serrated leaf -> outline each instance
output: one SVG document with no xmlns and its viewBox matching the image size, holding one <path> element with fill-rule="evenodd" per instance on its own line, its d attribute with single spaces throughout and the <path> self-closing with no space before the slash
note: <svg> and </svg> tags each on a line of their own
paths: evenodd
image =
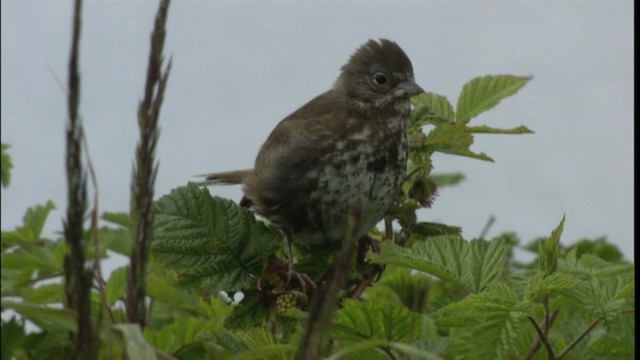
<svg viewBox="0 0 640 360">
<path fill-rule="evenodd" d="M 494 128 L 483 125 L 481 126 L 472 126 L 466 127 L 467 131 L 474 133 L 498 134 L 530 134 L 534 132 L 524 126 L 519 126 L 514 128 L 506 129 Z"/>
<path fill-rule="evenodd" d="M 460 173 L 440 173 L 438 174 L 432 174 L 429 176 L 436 184 L 438 188 L 449 186 L 454 186 L 462 182 L 465 178 L 464 174 Z"/>
<path fill-rule="evenodd" d="M 100 240 L 102 248 L 112 251 L 127 257 L 131 255 L 132 242 L 130 229 L 120 228 L 100 227 L 98 231 L 98 237 Z"/>
<path fill-rule="evenodd" d="M 42 244 L 24 244 L 15 251 L 9 254 L 4 254 L 2 258 L 2 269 L 16 269 L 20 270 L 27 269 L 38 269 L 40 275 L 46 275 L 54 273 L 63 273 L 63 265 L 59 258 L 56 257 L 56 250 L 60 247 L 58 242 L 47 241 Z"/>
<path fill-rule="evenodd" d="M 467 242 L 459 236 L 435 236 L 421 242 L 416 242 L 411 248 L 403 248 L 389 241 L 383 242 L 381 252 L 373 262 L 403 266 L 428 273 L 450 282 L 459 287 L 471 293 L 477 293 L 481 291 L 489 284 L 501 278 L 506 265 L 510 250 L 500 237 L 489 241 L 478 239 Z"/>
<path fill-rule="evenodd" d="M 454 116 L 453 107 L 446 97 L 435 93 L 423 93 L 411 98 L 411 102 L 415 109 L 410 118 L 410 127 L 421 127 L 427 124 L 431 124 L 438 125 L 447 122 L 453 122 Z"/>
<path fill-rule="evenodd" d="M 443 124 L 430 131 L 427 135 L 424 146 L 433 151 L 449 154 L 469 157 L 492 162 L 494 161 L 484 153 L 476 154 L 469 149 L 473 142 L 473 136 L 465 127 L 458 124 Z"/>
<path fill-rule="evenodd" d="M 129 214 L 124 212 L 104 212 L 100 218 L 103 220 L 122 227 L 127 229 L 130 227 L 131 221 Z"/>
<path fill-rule="evenodd" d="M 1 359 L 14 359 L 14 350 L 23 346 L 24 341 L 26 337 L 23 323 L 19 323 L 14 315 L 8 322 L 3 319 L 0 334 L 2 346 L 0 348 Z"/>
<path fill-rule="evenodd" d="M 448 315 L 436 320 L 436 324 L 454 326 L 463 326 L 473 330 L 471 335 L 472 346 L 471 350 L 477 358 L 493 358 L 500 359 L 505 358 L 517 338 L 523 333 L 526 317 L 534 314 L 532 305 L 519 299 L 517 295 L 504 283 L 492 283 L 481 294 L 473 294 L 458 302 L 446 306 L 437 311 Z"/>
<path fill-rule="evenodd" d="M 76 313 L 71 310 L 67 309 L 52 308 L 47 306 L 34 304 L 23 302 L 18 302 L 2 299 L 1 298 L 0 303 L 3 308 L 8 308 L 12 309 L 37 325 L 44 329 L 65 330 L 76 332 L 77 326 Z"/>
<path fill-rule="evenodd" d="M 397 304 L 402 304 L 410 310 L 417 313 L 422 313 L 426 305 L 431 287 L 431 278 L 423 274 L 413 272 L 406 268 L 397 268 L 392 272 L 387 268 L 383 276 L 375 287 L 368 289 L 367 294 L 367 299 L 384 299 L 390 301 L 397 300 Z M 385 294 L 384 297 L 380 295 L 372 297 L 370 296 L 374 294 Z"/>
<path fill-rule="evenodd" d="M 414 316 L 406 307 L 392 303 L 381 301 L 360 301 L 350 299 L 345 301 L 342 308 L 337 313 L 333 328 L 331 334 L 332 338 L 345 341 L 349 340 L 356 341 L 360 341 L 366 339 L 379 339 L 388 342 L 408 342 L 416 339 L 419 334 L 422 318 Z"/>
<path fill-rule="evenodd" d="M 579 286 L 581 282 L 577 279 L 568 274 L 557 272 L 545 277 L 544 273 L 539 272 L 530 278 L 524 292 L 525 299 L 532 301 L 536 301 L 544 295 L 561 294 L 570 294 L 572 290 Z"/>
<path fill-rule="evenodd" d="M 625 308 L 630 307 L 633 303 L 633 296 L 628 296 L 631 288 L 632 281 L 623 277 L 616 277 L 605 281 L 594 278 L 587 282 L 585 286 L 575 289 L 573 298 L 582 305 L 582 309 L 590 313 L 603 320 L 606 326 Z"/>
<path fill-rule="evenodd" d="M 465 124 L 481 113 L 494 107 L 503 99 L 514 94 L 532 78 L 532 76 L 524 77 L 520 77 L 509 75 L 489 75 L 475 78 L 463 86 L 456 108 L 456 122 Z"/>
<path fill-rule="evenodd" d="M 175 189 L 155 203 L 155 240 L 152 250 L 158 260 L 165 265 L 178 269 L 184 269 L 179 278 L 179 284 L 197 286 L 206 281 L 217 286 L 221 290 L 234 291 L 255 286 L 255 282 L 260 276 L 265 264 L 281 245 L 281 239 L 279 234 L 267 228 L 263 223 L 256 221 L 252 213 L 229 200 L 209 196 L 208 190 L 192 185 Z"/>
<path fill-rule="evenodd" d="M 124 266 L 116 269 L 112 271 L 109 278 L 107 282 L 106 291 L 106 299 L 108 304 L 111 305 L 115 304 L 116 300 L 123 299 L 126 289 L 127 277 L 128 266 Z"/>
<path fill-rule="evenodd" d="M 260 294 L 255 290 L 250 290 L 245 292 L 244 293 L 244 297 L 240 303 L 234 306 L 234 309 L 230 316 L 225 321 L 225 326 L 234 329 L 243 329 L 263 323 L 269 318 L 271 311 L 270 309 L 259 302 L 259 298 Z"/>
<path fill-rule="evenodd" d="M 10 145 L 3 143 L 1 145 L 0 170 L 0 182 L 3 188 L 7 188 L 10 183 L 11 175 L 11 170 L 14 166 L 11 159 L 11 156 L 9 155 L 7 150 L 9 149 Z"/>
<path fill-rule="evenodd" d="M 120 333 L 125 344 L 126 352 L 129 359 L 152 360 L 156 359 L 155 350 L 146 341 L 142 333 L 138 324 L 125 323 L 127 324 L 119 324 L 113 325 L 113 329 Z"/>
<path fill-rule="evenodd" d="M 210 330 L 207 325 L 206 321 L 202 318 L 178 314 L 173 317 L 173 323 L 160 329 L 144 328 L 144 337 L 149 344 L 165 352 L 173 354 L 180 349 L 192 343 L 198 341 L 198 335 L 203 332 Z"/>
<path fill-rule="evenodd" d="M 552 232 L 550 237 L 539 242 L 539 259 L 540 269 L 547 277 L 557 270 L 559 250 L 559 243 L 563 228 L 565 217 L 563 216 L 562 220 Z"/>
<path fill-rule="evenodd" d="M 64 288 L 62 283 L 58 283 L 54 284 L 48 284 L 42 285 L 35 287 L 25 287 L 20 293 L 25 301 L 34 304 L 40 304 L 63 303 L 66 299 L 64 293 Z"/>
<path fill-rule="evenodd" d="M 295 346 L 288 344 L 273 344 L 258 348 L 249 350 L 236 354 L 230 356 L 225 359 L 230 360 L 242 360 L 265 359 L 289 359 L 291 354 L 296 350 Z"/>
<path fill-rule="evenodd" d="M 162 302 L 168 305 L 169 307 L 192 310 L 197 308 L 200 301 L 199 296 L 175 285 L 177 276 L 173 270 L 161 267 L 153 261 L 149 269 L 146 293 L 157 302 Z"/>
<path fill-rule="evenodd" d="M 395 342 L 389 342 L 379 339 L 371 339 L 362 341 L 341 343 L 335 350 L 334 354 L 326 360 L 348 359 L 359 360 L 378 360 L 389 359 L 389 355 L 385 351 L 394 350 L 403 355 L 401 358 L 414 359 L 437 360 L 441 359 L 438 355 L 410 344 Z M 386 349 L 383 351 L 380 349 Z"/>
<path fill-rule="evenodd" d="M 50 211 L 56 208 L 54 203 L 50 200 L 44 205 L 39 205 L 29 208 L 23 217 L 23 225 L 17 228 L 13 231 L 3 231 L 1 236 L 2 248 L 3 250 L 15 244 L 23 244 L 39 242 L 42 230 Z"/>
</svg>

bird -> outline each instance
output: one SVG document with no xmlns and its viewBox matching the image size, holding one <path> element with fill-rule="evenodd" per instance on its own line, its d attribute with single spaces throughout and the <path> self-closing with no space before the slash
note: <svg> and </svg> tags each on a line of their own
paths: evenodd
<svg viewBox="0 0 640 360">
<path fill-rule="evenodd" d="M 369 40 L 358 48 L 341 68 L 339 76 L 330 89 L 314 98 L 279 122 L 259 150 L 253 168 L 224 172 L 206 174 L 202 185 L 229 184 L 242 184 L 243 196 L 240 205 L 251 209 L 284 231 L 288 251 L 290 272 L 294 272 L 291 245 L 306 246 L 338 243 L 345 240 L 346 236 L 363 237 L 379 222 L 400 194 L 405 175 L 408 154 L 407 125 L 411 110 L 410 98 L 424 92 L 415 80 L 411 61 L 398 44 L 388 39 Z M 358 224 L 349 224 L 350 213 L 358 209 Z"/>
</svg>

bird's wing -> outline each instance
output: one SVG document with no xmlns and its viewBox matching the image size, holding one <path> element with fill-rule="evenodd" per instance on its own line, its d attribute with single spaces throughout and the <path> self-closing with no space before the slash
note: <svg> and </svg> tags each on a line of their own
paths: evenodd
<svg viewBox="0 0 640 360">
<path fill-rule="evenodd" d="M 335 132 L 329 130 L 339 119 L 339 110 L 333 102 L 331 92 L 327 92 L 314 99 L 279 123 L 263 145 L 257 157 L 253 174 L 246 179 L 244 190 L 245 194 L 252 202 L 257 211 L 276 223 L 283 219 L 279 225 L 295 229 L 307 226 L 314 215 L 308 212 L 311 192 L 317 188 L 320 175 L 335 148 L 335 139 L 330 138 Z M 288 223 L 283 224 L 285 218 Z"/>
</svg>

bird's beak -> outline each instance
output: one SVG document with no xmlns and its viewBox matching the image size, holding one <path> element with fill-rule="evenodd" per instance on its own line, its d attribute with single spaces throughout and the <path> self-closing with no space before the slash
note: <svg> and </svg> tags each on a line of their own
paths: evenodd
<svg viewBox="0 0 640 360">
<path fill-rule="evenodd" d="M 424 90 L 412 80 L 406 80 L 398 85 L 392 92 L 394 97 L 399 98 L 409 98 L 413 96 L 424 92 Z"/>
</svg>

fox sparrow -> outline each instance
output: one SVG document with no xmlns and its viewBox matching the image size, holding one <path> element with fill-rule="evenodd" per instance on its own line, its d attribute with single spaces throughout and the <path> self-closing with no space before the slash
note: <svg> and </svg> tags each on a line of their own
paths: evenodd
<svg viewBox="0 0 640 360">
<path fill-rule="evenodd" d="M 370 40 L 359 48 L 342 68 L 340 75 L 330 90 L 316 97 L 282 120 L 275 128 L 260 149 L 253 169 L 241 170 L 207 175 L 204 184 L 243 184 L 244 197 L 240 205 L 252 206 L 256 212 L 282 228 L 288 238 L 300 246 L 342 241 L 349 231 L 360 238 L 379 222 L 398 195 L 405 175 L 407 156 L 406 124 L 411 110 L 409 97 L 424 92 L 414 81 L 412 65 L 408 57 L 396 43 L 385 39 L 379 41 Z M 348 225 L 350 213 L 355 206 L 361 213 L 355 231 Z"/>
</svg>

